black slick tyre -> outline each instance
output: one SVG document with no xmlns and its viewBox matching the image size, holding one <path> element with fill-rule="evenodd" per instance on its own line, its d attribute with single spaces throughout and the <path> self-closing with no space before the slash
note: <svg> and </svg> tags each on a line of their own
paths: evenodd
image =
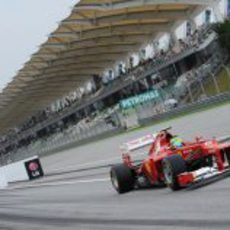
<svg viewBox="0 0 230 230">
<path fill-rule="evenodd" d="M 163 171 L 166 185 L 175 191 L 181 189 L 181 187 L 178 182 L 177 176 L 182 173 L 186 172 L 187 170 L 186 162 L 184 160 L 180 155 L 176 154 L 165 158 L 162 162 Z"/>
<path fill-rule="evenodd" d="M 128 192 L 134 189 L 135 179 L 133 171 L 127 166 L 123 164 L 119 164 L 113 166 L 110 171 L 110 176 L 112 184 L 116 191 L 120 194 Z"/>
</svg>

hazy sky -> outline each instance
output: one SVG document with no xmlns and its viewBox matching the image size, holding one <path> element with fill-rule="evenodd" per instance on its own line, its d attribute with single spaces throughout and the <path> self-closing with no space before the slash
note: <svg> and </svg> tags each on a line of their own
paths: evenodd
<svg viewBox="0 0 230 230">
<path fill-rule="evenodd" d="M 1 32 L 0 41 L 0 90 L 5 87 L 8 82 L 15 76 L 18 70 L 22 68 L 23 64 L 29 60 L 31 54 L 38 50 L 38 46 L 44 42 L 49 34 L 58 26 L 58 22 L 68 16 L 73 5 L 79 1 L 77 0 L 0 0 L 0 28 Z"/>
<path fill-rule="evenodd" d="M 70 14 L 72 6 L 76 4 L 79 0 L 0 0 L 0 34 L 1 32 L 0 41 L 0 90 L 5 87 L 7 83 L 11 81 L 14 76 L 16 75 L 17 71 L 21 69 L 24 63 L 30 59 L 30 55 L 36 52 L 39 46 L 46 40 L 48 35 L 55 30 L 59 22 Z M 225 0 L 222 0 L 222 8 L 225 9 Z"/>
</svg>

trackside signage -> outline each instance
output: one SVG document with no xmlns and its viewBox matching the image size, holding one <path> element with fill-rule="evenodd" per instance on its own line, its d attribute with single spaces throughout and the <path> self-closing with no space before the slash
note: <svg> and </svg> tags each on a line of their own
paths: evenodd
<svg viewBox="0 0 230 230">
<path fill-rule="evenodd" d="M 29 179 L 31 180 L 42 177 L 44 175 L 40 162 L 38 158 L 35 159 L 27 161 L 23 164 L 25 164 L 25 166 Z"/>
<path fill-rule="evenodd" d="M 150 101 L 159 97 L 159 93 L 158 90 L 153 90 L 151 91 L 126 99 L 120 101 L 120 107 L 123 109 L 127 109 L 137 106 L 139 104 L 144 103 Z"/>
<path fill-rule="evenodd" d="M 11 163 L 4 166 L 0 167 L 0 190 L 2 186 L 3 187 L 8 185 L 7 184 L 11 182 L 26 181 L 33 179 L 38 178 L 44 175 L 41 164 L 39 160 L 38 156 L 34 156 L 23 160 Z"/>
</svg>

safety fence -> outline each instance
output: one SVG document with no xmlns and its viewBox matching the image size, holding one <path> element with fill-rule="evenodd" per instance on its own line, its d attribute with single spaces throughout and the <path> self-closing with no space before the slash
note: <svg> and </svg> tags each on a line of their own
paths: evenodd
<svg viewBox="0 0 230 230">
<path fill-rule="evenodd" d="M 140 110 L 138 113 L 138 121 L 140 125 L 149 124 L 147 123 L 151 122 L 155 121 L 156 122 L 160 120 L 167 119 L 180 115 L 187 114 L 194 111 L 200 110 L 226 102 L 230 101 L 230 93 L 224 93 L 219 95 L 208 97 L 210 98 L 203 99 L 199 101 L 185 105 L 182 105 L 176 108 L 167 110 L 168 109 L 163 109 L 165 110 L 161 112 L 163 113 L 156 114 L 149 112 L 147 108 L 145 111 L 148 111 L 148 113 L 144 112 L 140 112 L 144 110 Z"/>
<path fill-rule="evenodd" d="M 113 135 L 121 131 L 122 129 L 102 121 L 93 126 L 87 127 L 83 130 L 75 129 L 67 130 L 51 136 L 51 137 L 45 139 L 41 139 L 29 145 L 30 146 L 23 147 L 18 150 L 1 156 L 0 161 L 0 165 L 4 165 L 13 162 L 35 155 L 42 156 L 68 148 L 79 145 L 83 144 L 86 142 L 92 141 L 96 139 L 100 139 L 104 137 L 108 137 L 109 135 Z"/>
<path fill-rule="evenodd" d="M 122 123 L 118 126 L 113 126 L 112 124 L 108 124 L 103 121 L 91 127 L 82 131 L 74 129 L 68 131 L 64 131 L 46 139 L 42 139 L 26 147 L 20 149 L 16 152 L 12 152 L 8 154 L 1 157 L 1 164 L 3 165 L 23 159 L 34 155 L 43 156 L 49 154 L 69 148 L 90 142 L 90 141 L 94 141 L 123 132 L 125 129 L 122 124 Z M 169 109 L 164 108 L 159 114 L 154 114 L 153 107 L 150 103 L 146 105 L 136 112 L 136 117 L 138 125 L 147 125 L 151 123 L 157 122 L 161 120 L 168 119 L 181 115 L 187 114 L 191 112 L 200 110 L 226 102 L 230 101 L 230 93 L 225 93 L 214 96 L 192 103 L 185 105 L 178 106 L 177 108 Z"/>
</svg>

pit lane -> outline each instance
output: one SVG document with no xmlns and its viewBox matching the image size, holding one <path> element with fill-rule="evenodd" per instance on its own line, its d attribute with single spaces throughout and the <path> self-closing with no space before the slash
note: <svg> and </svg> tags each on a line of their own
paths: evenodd
<svg viewBox="0 0 230 230">
<path fill-rule="evenodd" d="M 202 229 L 229 229 L 230 225 L 229 209 L 230 205 L 229 193 L 230 189 L 230 179 L 226 178 L 215 183 L 193 190 L 184 190 L 175 193 L 166 188 L 137 190 L 123 195 L 118 195 L 113 189 L 108 178 L 108 168 L 97 168 L 85 171 L 80 169 L 104 164 L 108 162 L 119 162 L 119 144 L 131 139 L 173 125 L 173 131 L 188 139 L 198 135 L 203 135 L 208 137 L 230 135 L 230 108 L 229 104 L 220 107 L 162 123 L 157 125 L 93 143 L 50 156 L 45 157 L 41 160 L 45 171 L 48 176 L 36 181 L 11 185 L 8 190 L 0 191 L 0 229 L 107 229 Z"/>
</svg>

